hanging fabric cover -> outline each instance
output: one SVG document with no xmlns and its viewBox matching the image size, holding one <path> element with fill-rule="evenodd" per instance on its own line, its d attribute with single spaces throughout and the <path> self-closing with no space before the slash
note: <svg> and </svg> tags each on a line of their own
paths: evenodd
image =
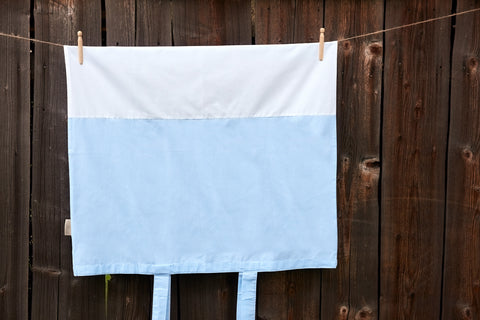
<svg viewBox="0 0 480 320">
<path fill-rule="evenodd" d="M 325 43 L 325 59 L 318 61 L 318 44 L 187 47 L 84 47 L 84 64 L 78 64 L 77 47 L 65 47 L 68 96 L 68 139 L 73 268 L 75 276 L 122 273 L 154 275 L 153 319 L 168 319 L 170 300 L 170 274 L 239 272 L 237 319 L 255 319 L 256 272 L 311 268 L 332 268 L 336 266 L 337 239 L 336 222 L 336 89 L 337 42 Z"/>
</svg>

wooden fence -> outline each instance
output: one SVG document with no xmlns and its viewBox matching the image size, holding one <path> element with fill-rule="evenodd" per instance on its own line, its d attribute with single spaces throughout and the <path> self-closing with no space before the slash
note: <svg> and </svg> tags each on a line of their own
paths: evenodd
<svg viewBox="0 0 480 320">
<path fill-rule="evenodd" d="M 475 13 L 339 43 L 338 64 L 338 214 L 339 239 L 338 266 L 336 270 L 305 270 L 259 274 L 258 280 L 257 319 L 480 319 L 480 13 Z M 63 222 L 69 215 L 65 68 L 62 48 L 0 37 L 0 319 L 149 319 L 151 310 L 152 277 L 131 275 L 72 277 L 71 238 L 63 236 Z M 323 1 L 303 0 L 172 0 L 2 0 L 0 4 L 0 31 L 65 44 L 76 44 L 76 30 L 83 30 L 85 45 L 129 46 L 250 44 L 316 42 L 320 26 L 325 25 L 327 41 L 351 36 L 480 7 L 480 0 L 327 0 Z M 235 319 L 237 274 L 210 274 L 173 276 L 172 319 Z"/>
</svg>

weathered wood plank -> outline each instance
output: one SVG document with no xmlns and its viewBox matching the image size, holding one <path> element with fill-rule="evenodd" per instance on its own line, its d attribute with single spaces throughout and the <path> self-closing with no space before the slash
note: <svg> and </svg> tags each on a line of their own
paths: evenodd
<svg viewBox="0 0 480 320">
<path fill-rule="evenodd" d="M 238 273 L 227 273 L 225 274 L 196 274 L 178 275 L 178 291 L 180 294 L 178 298 L 178 319 L 235 319 L 236 313 L 236 300 Z"/>
<path fill-rule="evenodd" d="M 450 20 L 443 20 L 385 33 L 385 61 L 382 158 L 380 285 L 380 319 L 438 319 L 440 315 L 445 189 L 445 166 L 448 123 L 450 49 Z M 386 2 L 386 28 L 449 14 L 452 6 L 451 1 L 430 1 L 412 0 L 400 2 L 392 0 Z"/>
<path fill-rule="evenodd" d="M 30 42 L 0 37 L 0 112 L 1 116 L 0 125 L 0 319 L 18 319 L 23 320 L 28 318 L 28 267 L 29 245 L 29 203 L 30 179 Z M 29 22 L 30 4 L 28 0 L 0 2 L 0 32 L 29 37 Z"/>
<path fill-rule="evenodd" d="M 32 151 L 32 235 L 33 250 L 32 265 L 32 319 L 95 319 L 104 318 L 104 301 L 103 297 L 104 285 L 103 277 L 92 277 L 72 278 L 71 239 L 62 235 L 64 219 L 69 217 L 69 201 L 67 143 L 67 107 L 65 69 L 62 47 L 36 44 L 34 52 L 35 58 L 35 69 Z M 34 2 L 35 38 L 65 44 L 76 44 L 76 30 L 83 30 L 85 45 L 100 45 L 101 29 L 100 25 L 101 13 L 100 4 L 85 3 L 84 1 L 71 1 L 64 3 L 48 0 L 38 0 Z"/>
<path fill-rule="evenodd" d="M 136 0 L 136 45 L 143 46 L 163 46 L 172 45 L 171 18 L 171 5 L 170 1 L 162 0 L 158 1 L 144 0 Z"/>
<path fill-rule="evenodd" d="M 106 31 L 106 42 L 108 46 L 159 45 L 171 45 L 172 40 L 171 31 L 171 17 L 170 2 L 164 0 L 160 1 L 138 0 L 105 0 Z"/>
<path fill-rule="evenodd" d="M 252 30 L 251 5 L 249 1 L 241 0 L 234 0 L 222 1 L 216 0 L 216 6 L 219 6 L 220 2 L 224 4 L 224 9 L 225 15 L 224 19 L 225 27 L 225 42 L 221 44 L 252 44 Z"/>
<path fill-rule="evenodd" d="M 293 43 L 295 39 L 295 1 L 285 0 L 255 0 L 255 42 L 258 44 L 270 44 Z M 303 17 L 303 21 L 308 22 L 309 20 Z M 304 30 L 304 28 L 297 28 L 300 30 Z M 308 11 L 304 14 L 308 15 Z"/>
<path fill-rule="evenodd" d="M 111 279 L 108 283 L 107 310 L 107 319 L 151 319 L 152 298 L 153 286 L 153 276 L 137 275 L 111 275 Z"/>
<path fill-rule="evenodd" d="M 315 42 L 319 42 L 319 30 L 323 25 L 323 1 L 315 0 L 303 0 L 301 1 L 296 1 L 295 14 L 295 22 L 294 35 L 293 42 L 300 43 L 304 42 L 306 43 Z"/>
<path fill-rule="evenodd" d="M 107 45 L 133 46 L 138 45 L 171 45 L 171 13 L 169 1 L 128 0 L 106 0 L 105 5 Z M 153 276 L 129 275 L 111 275 L 111 279 L 108 283 L 107 312 L 108 319 L 151 319 L 151 309 L 153 282 Z"/>
<path fill-rule="evenodd" d="M 250 5 L 249 1 L 235 0 L 222 1 L 216 0 L 205 0 L 197 1 L 182 0 L 172 2 L 173 14 L 173 41 L 174 45 L 214 45 L 237 44 L 251 44 L 251 28 Z"/>
<path fill-rule="evenodd" d="M 318 319 L 320 315 L 321 270 L 300 270 L 271 273 L 260 273 L 257 285 L 257 318 L 262 319 Z M 295 10 L 295 1 L 277 0 L 268 1 L 264 0 L 257 0 L 255 7 L 255 39 L 257 44 L 305 42 L 318 41 L 319 29 L 322 23 L 323 1 L 305 1 L 297 2 Z"/>
<path fill-rule="evenodd" d="M 338 219 L 338 264 L 336 270 L 322 270 L 322 304 L 321 311 L 322 319 L 377 319 L 378 283 L 379 189 L 380 160 L 380 128 L 382 77 L 383 35 L 378 35 L 338 43 L 337 108 L 338 183 L 337 187 Z M 382 29 L 383 25 L 383 1 L 342 1 L 326 0 L 325 15 L 326 40 L 341 39 Z"/>
<path fill-rule="evenodd" d="M 320 319 L 320 292 L 321 274 L 320 270 L 314 269 L 310 270 L 300 270 L 280 272 L 276 272 L 260 273 L 258 277 L 257 302 L 257 319 Z"/>
<path fill-rule="evenodd" d="M 480 13 L 456 17 L 455 40 L 453 50 L 450 108 L 450 122 L 448 154 L 446 230 L 443 302 L 443 308 L 442 319 L 480 319 Z M 457 12 L 480 7 L 480 0 L 461 0 L 457 2 Z"/>
<path fill-rule="evenodd" d="M 106 38 L 106 42 L 107 46 L 131 46 L 135 45 L 136 31 L 136 21 L 135 17 L 136 11 L 136 0 L 105 0 Z"/>
<path fill-rule="evenodd" d="M 259 273 L 257 281 L 257 319 L 277 319 L 281 320 L 286 319 L 289 311 L 288 289 L 291 283 L 286 278 L 293 273 L 289 271 L 283 272 Z"/>
</svg>

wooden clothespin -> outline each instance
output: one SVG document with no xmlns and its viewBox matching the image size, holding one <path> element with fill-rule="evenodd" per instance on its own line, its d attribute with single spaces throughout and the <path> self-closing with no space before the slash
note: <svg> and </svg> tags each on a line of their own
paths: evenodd
<svg viewBox="0 0 480 320">
<path fill-rule="evenodd" d="M 319 46 L 319 60 L 322 61 L 323 61 L 324 53 L 324 38 L 325 28 L 320 28 Z"/>
<path fill-rule="evenodd" d="M 78 31 L 77 36 L 78 34 L 78 52 L 79 64 L 82 65 L 83 65 L 83 37 L 82 39 L 83 34 L 82 31 Z"/>
</svg>

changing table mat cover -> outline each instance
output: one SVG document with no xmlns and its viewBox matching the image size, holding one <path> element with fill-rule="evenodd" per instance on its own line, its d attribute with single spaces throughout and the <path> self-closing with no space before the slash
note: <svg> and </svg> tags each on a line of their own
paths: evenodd
<svg viewBox="0 0 480 320">
<path fill-rule="evenodd" d="M 168 317 L 170 274 L 186 273 L 240 272 L 238 318 L 250 318 L 254 315 L 256 272 L 311 268 L 332 268 L 336 266 L 337 241 L 336 212 L 336 97 L 337 42 L 326 42 L 324 61 L 318 60 L 318 43 L 277 45 L 174 47 L 84 47 L 84 64 L 79 65 L 77 47 L 65 46 L 68 102 L 68 142 L 73 268 L 75 276 L 122 273 L 155 275 L 153 319 Z"/>
</svg>

